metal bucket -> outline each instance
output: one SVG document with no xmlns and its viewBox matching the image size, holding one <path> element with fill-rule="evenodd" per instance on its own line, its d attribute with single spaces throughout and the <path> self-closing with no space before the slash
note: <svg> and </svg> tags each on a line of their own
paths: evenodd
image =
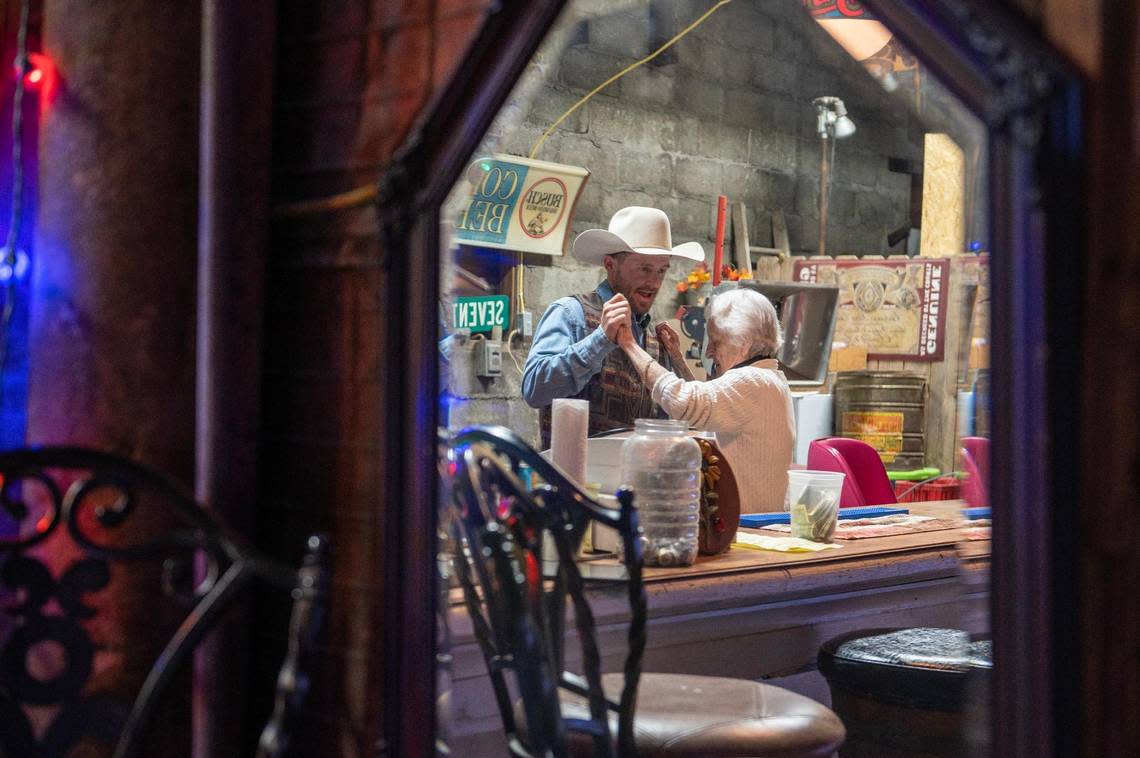
<svg viewBox="0 0 1140 758">
<path fill-rule="evenodd" d="M 833 386 L 835 430 L 838 436 L 863 440 L 876 449 L 888 470 L 909 470 L 923 467 L 925 456 L 925 418 L 926 378 L 918 373 L 868 370 L 838 373 Z"/>
</svg>

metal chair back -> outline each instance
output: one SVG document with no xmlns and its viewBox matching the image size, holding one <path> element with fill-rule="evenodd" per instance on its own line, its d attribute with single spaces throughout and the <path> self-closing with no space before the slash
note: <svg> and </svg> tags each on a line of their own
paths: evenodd
<svg viewBox="0 0 1140 758">
<path fill-rule="evenodd" d="M 512 432 L 504 427 L 472 427 L 443 437 L 441 463 L 447 508 L 445 523 L 452 540 L 455 571 L 489 673 L 511 754 L 519 756 L 566 756 L 568 733 L 579 732 L 592 738 L 594 756 L 615 755 L 608 714 L 618 713 L 617 755 L 635 756 L 633 725 L 638 680 L 645 643 L 646 599 L 641 577 L 642 555 L 632 491 L 618 491 L 618 509 L 598 504 Z M 623 687 L 619 701 L 608 700 L 603 690 L 594 621 L 575 557 L 586 528 L 594 521 L 612 527 L 620 534 L 628 576 L 627 589 L 631 612 Z M 582 673 L 564 671 L 564 638 L 568 605 L 581 651 Z M 589 719 L 574 719 L 562 716 L 559 689 L 580 695 L 588 701 Z M 515 720 L 508 675 L 512 678 L 526 717 L 525 745 Z M 552 539 L 558 567 L 549 580 L 543 576 L 543 545 Z"/>
<path fill-rule="evenodd" d="M 289 721 L 307 688 L 303 663 L 311 656 L 327 586 L 327 544 L 321 537 L 310 537 L 303 566 L 291 567 L 260 555 L 166 478 L 124 458 L 80 448 L 41 448 L 0 453 L 0 590 L 7 601 L 0 617 L 0 754 L 14 756 L 67 756 L 80 745 L 103 745 L 118 758 L 142 756 L 155 714 L 200 641 L 258 578 L 293 595 L 294 602 L 288 656 L 277 684 L 277 707 L 263 734 L 257 755 L 267 758 L 283 755 L 288 743 Z M 140 638 L 124 639 L 118 620 L 130 616 L 155 631 Z M 115 591 L 121 581 L 132 584 L 127 597 Z"/>
</svg>

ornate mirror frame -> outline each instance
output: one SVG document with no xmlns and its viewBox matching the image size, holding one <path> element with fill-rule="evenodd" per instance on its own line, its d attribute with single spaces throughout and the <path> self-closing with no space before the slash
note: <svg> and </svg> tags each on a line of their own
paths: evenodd
<svg viewBox="0 0 1140 758">
<path fill-rule="evenodd" d="M 1075 730 L 1060 730 L 1077 707 L 1078 619 L 1059 599 L 1076 596 L 1075 545 L 1059 538 L 1063 524 L 1076 518 L 1079 445 L 1063 442 L 1076 429 L 1082 273 L 1080 252 L 1084 244 L 1082 84 L 1024 19 L 985 0 L 866 0 L 866 4 L 989 127 L 992 237 L 992 356 L 993 500 L 1004 505 L 994 522 L 992 580 L 995 685 L 993 695 L 994 755 L 1077 755 Z M 402 303 L 403 318 L 389 321 L 386 344 L 402 346 L 403 362 L 389 361 L 385 402 L 387 414 L 383 604 L 390 626 L 379 631 L 383 667 L 383 754 L 406 756 L 432 756 L 435 688 L 436 556 L 436 497 L 437 351 L 440 206 L 562 7 L 565 0 L 504 0 L 493 4 L 465 60 L 389 165 L 380 186 L 379 210 L 389 302 Z"/>
</svg>

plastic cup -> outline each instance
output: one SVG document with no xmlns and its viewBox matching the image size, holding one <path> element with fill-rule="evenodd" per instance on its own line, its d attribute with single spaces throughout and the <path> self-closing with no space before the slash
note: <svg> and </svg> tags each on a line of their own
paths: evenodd
<svg viewBox="0 0 1140 758">
<path fill-rule="evenodd" d="M 791 532 L 792 536 L 819 542 L 829 542 L 834 534 L 837 522 L 839 505 L 845 474 L 840 472 L 805 470 L 789 470 L 785 504 L 785 510 L 790 512 Z"/>
</svg>

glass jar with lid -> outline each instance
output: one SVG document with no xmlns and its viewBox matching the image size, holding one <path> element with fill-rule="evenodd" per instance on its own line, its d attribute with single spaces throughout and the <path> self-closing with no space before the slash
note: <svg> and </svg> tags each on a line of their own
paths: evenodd
<svg viewBox="0 0 1140 758">
<path fill-rule="evenodd" d="M 634 433 L 621 446 L 621 478 L 623 485 L 633 488 L 640 523 L 643 532 L 644 562 L 646 566 L 685 566 L 694 563 L 698 550 L 698 539 L 701 453 L 698 443 L 688 435 L 686 422 L 664 419 L 636 419 Z"/>
</svg>

